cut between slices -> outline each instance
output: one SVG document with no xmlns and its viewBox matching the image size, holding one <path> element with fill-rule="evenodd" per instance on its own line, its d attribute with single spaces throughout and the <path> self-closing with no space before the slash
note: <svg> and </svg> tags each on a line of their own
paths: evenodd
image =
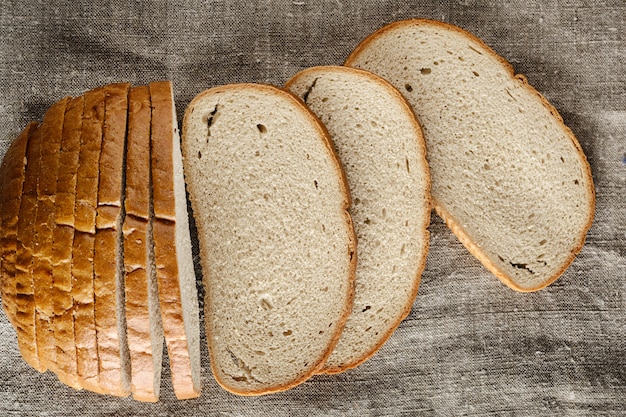
<svg viewBox="0 0 626 417">
<path fill-rule="evenodd" d="M 126 165 L 126 192 L 125 207 L 126 215 L 123 226 L 124 238 L 125 294 L 126 323 L 131 364 L 131 383 L 133 398 L 140 401 L 155 402 L 159 398 L 164 337 L 158 298 L 158 291 L 153 246 L 151 206 L 150 156 L 151 106 L 149 86 L 133 87 L 129 94 L 129 102 Z"/>
<path fill-rule="evenodd" d="M 195 275 L 193 264 L 181 151 L 171 81 L 149 83 L 152 106 L 151 139 L 150 143 L 154 218 L 153 229 L 156 270 L 163 329 L 168 351 L 173 387 L 178 399 L 194 398 L 200 395 L 201 385 L 200 376 L 199 315 Z"/>
<path fill-rule="evenodd" d="M 287 84 L 287 88 L 300 97 L 327 127 L 347 177 L 353 203 L 350 210 L 358 242 L 355 294 L 352 311 L 337 345 L 321 371 L 329 373 L 340 372 L 358 365 L 374 354 L 391 335 L 399 324 L 409 313 L 417 292 L 428 249 L 429 235 L 427 229 L 430 219 L 430 179 L 421 129 L 409 105 L 395 88 L 382 79 L 368 72 L 344 67 L 314 67 L 296 74 Z"/>
<path fill-rule="evenodd" d="M 440 22 L 416 19 L 394 23 L 381 29 L 363 41 L 347 59 L 346 65 L 369 70 L 388 80 L 407 97 L 423 127 L 431 171 L 434 208 L 469 251 L 505 284 L 518 291 L 534 291 L 549 285 L 561 275 L 581 249 L 594 215 L 595 199 L 590 168 L 579 144 L 558 113 L 521 75 L 515 75 L 512 66 L 476 37 L 456 27 Z"/>
<path fill-rule="evenodd" d="M 242 395 L 258 395 L 287 389 L 307 379 L 319 369 L 334 347 L 351 308 L 355 263 L 355 238 L 348 209 L 349 197 L 344 175 L 335 155 L 327 133 L 320 122 L 295 96 L 274 87 L 254 84 L 240 84 L 214 88 L 197 95 L 187 108 L 183 124 L 183 148 L 186 178 L 198 232 L 205 290 L 205 319 L 212 370 L 219 384 L 229 391 Z"/>
</svg>

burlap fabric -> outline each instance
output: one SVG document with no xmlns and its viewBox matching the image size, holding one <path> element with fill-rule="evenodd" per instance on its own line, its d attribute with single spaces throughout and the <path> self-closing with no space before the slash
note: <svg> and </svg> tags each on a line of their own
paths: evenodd
<svg viewBox="0 0 626 417">
<path fill-rule="evenodd" d="M 164 416 L 168 415 L 255 416 L 575 416 L 626 415 L 626 78 L 626 5 L 622 0 L 434 1 L 333 0 L 233 1 L 19 1 L 3 0 L 0 5 L 0 156 L 28 121 L 41 119 L 46 108 L 65 95 L 78 95 L 91 88 L 111 82 L 128 81 L 136 85 L 162 79 L 173 80 L 179 121 L 187 103 L 203 89 L 225 83 L 262 82 L 280 85 L 302 68 L 325 64 L 340 64 L 361 39 L 388 22 L 411 17 L 428 17 L 456 24 L 478 35 L 503 56 L 553 103 L 577 136 L 591 164 L 597 192 L 597 213 L 582 253 L 558 281 L 539 293 L 523 294 L 510 291 L 476 261 L 435 215 L 431 225 L 431 248 L 421 286 L 411 313 L 379 353 L 361 367 L 337 376 L 318 376 L 287 392 L 256 398 L 237 397 L 222 390 L 212 379 L 203 338 L 203 393 L 200 398 L 182 402 L 174 399 L 168 369 L 164 368 L 161 402 L 151 404 L 75 391 L 60 384 L 51 373 L 39 374 L 24 363 L 18 354 L 16 337 L 4 314 L 0 314 L 0 416 Z"/>
</svg>

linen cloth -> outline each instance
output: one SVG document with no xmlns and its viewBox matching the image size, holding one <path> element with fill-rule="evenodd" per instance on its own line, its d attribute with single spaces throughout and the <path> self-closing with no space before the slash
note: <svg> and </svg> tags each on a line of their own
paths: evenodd
<svg viewBox="0 0 626 417">
<path fill-rule="evenodd" d="M 316 65 L 340 65 L 362 39 L 387 23 L 406 18 L 421 17 L 443 20 L 471 31 L 513 64 L 557 109 L 580 142 L 591 165 L 597 193 L 597 212 L 583 251 L 558 281 L 542 291 L 525 295 L 508 289 L 476 261 L 433 213 L 431 228 L 431 247 L 419 292 L 408 318 L 375 356 L 355 370 L 333 376 L 317 376 L 290 391 L 261 397 L 239 397 L 222 390 L 212 378 L 204 335 L 201 342 L 203 393 L 198 399 L 177 402 L 172 391 L 169 370 L 164 366 L 160 403 L 150 404 L 74 390 L 61 385 L 51 373 L 38 374 L 19 357 L 15 334 L 4 314 L 0 314 L 0 416 L 442 416 L 626 416 L 626 54 L 626 6 L 623 0 L 429 1 L 363 0 L 165 1 L 105 0 L 99 1 L 3 0 L 0 4 L 0 155 L 30 120 L 41 120 L 46 109 L 60 98 L 113 82 L 126 81 L 139 85 L 166 78 L 173 81 L 179 121 L 189 100 L 206 88 L 226 83 L 257 82 L 281 85 L 299 70 Z"/>
</svg>

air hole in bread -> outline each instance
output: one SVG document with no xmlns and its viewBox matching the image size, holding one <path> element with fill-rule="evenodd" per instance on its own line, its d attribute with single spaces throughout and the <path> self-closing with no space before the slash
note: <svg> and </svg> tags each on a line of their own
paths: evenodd
<svg viewBox="0 0 626 417">
<path fill-rule="evenodd" d="M 362 309 L 362 312 L 364 312 L 371 309 L 371 306 L 367 305 L 369 306 L 364 306 L 366 307 Z"/>
<path fill-rule="evenodd" d="M 322 97 L 322 102 L 326 102 L 330 99 L 328 97 L 324 97 L 323 99 Z"/>
<path fill-rule="evenodd" d="M 200 158 L 201 160 L 202 156 L 201 150 L 200 152 L 199 150 L 197 156 L 199 160 Z"/>
<path fill-rule="evenodd" d="M 479 73 L 475 71 L 472 72 L 474 76 L 478 77 L 479 75 Z"/>
<path fill-rule="evenodd" d="M 579 181 L 577 178 L 575 181 L 574 179 L 574 184 L 577 185 L 579 185 Z"/>
<path fill-rule="evenodd" d="M 476 53 L 480 55 L 482 55 L 482 52 L 481 52 L 470 45 L 468 45 L 468 48 Z"/>
<path fill-rule="evenodd" d="M 489 164 L 485 163 L 483 166 L 484 169 L 486 170 L 490 170 L 491 168 Z"/>
<path fill-rule="evenodd" d="M 413 89 L 411 85 L 407 83 L 406 85 L 405 83 L 405 87 L 406 91 L 411 92 L 413 91 Z"/>
<path fill-rule="evenodd" d="M 407 173 L 410 173 L 410 166 L 408 158 L 405 158 L 405 162 L 406 168 Z"/>
<path fill-rule="evenodd" d="M 288 336 L 292 334 L 292 330 L 287 330 L 283 332 L 283 336 Z"/>
<path fill-rule="evenodd" d="M 368 218 L 367 217 L 364 221 L 365 224 L 370 225 L 372 221 Z"/>
<path fill-rule="evenodd" d="M 382 208 L 382 217 L 385 218 L 386 218 L 386 209 L 384 208 Z"/>
<path fill-rule="evenodd" d="M 264 134 L 267 133 L 267 129 L 265 125 L 261 124 L 257 124 L 256 126 L 260 133 Z"/>
<path fill-rule="evenodd" d="M 316 189 L 320 189 L 319 188 L 317 180 L 314 180 L 314 184 Z"/>
<path fill-rule="evenodd" d="M 366 332 L 372 329 L 371 325 L 369 328 L 368 326 L 365 330 Z"/>
<path fill-rule="evenodd" d="M 406 250 L 406 244 L 404 244 L 401 246 L 400 253 L 401 255 L 405 255 L 404 254 Z"/>
<path fill-rule="evenodd" d="M 432 70 L 429 68 L 422 68 L 421 67 L 420 72 L 422 75 L 426 75 L 431 74 Z"/>
<path fill-rule="evenodd" d="M 269 310 L 273 309 L 274 306 L 273 305 L 268 297 L 261 297 L 260 299 L 260 303 L 261 307 L 265 310 Z"/>
</svg>

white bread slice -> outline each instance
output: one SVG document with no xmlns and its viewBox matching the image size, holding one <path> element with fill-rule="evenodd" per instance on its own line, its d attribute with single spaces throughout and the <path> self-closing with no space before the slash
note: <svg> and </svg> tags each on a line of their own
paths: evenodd
<svg viewBox="0 0 626 417">
<path fill-rule="evenodd" d="M 79 158 L 83 111 L 85 101 L 82 95 L 67 103 L 63 126 L 62 140 L 60 152 L 55 201 L 55 227 L 53 231 L 52 252 L 52 271 L 53 287 L 52 291 L 54 315 L 52 325 L 56 348 L 56 355 L 57 375 L 60 381 L 76 389 L 82 388 L 78 380 L 74 329 L 71 268 L 72 252 L 72 245 L 74 234 L 74 204 L 76 189 L 76 181 Z"/>
<path fill-rule="evenodd" d="M 347 177 L 353 204 L 350 210 L 358 242 L 355 293 L 352 311 L 337 345 L 321 371 L 328 373 L 341 372 L 358 365 L 373 355 L 391 335 L 410 310 L 417 293 L 428 250 L 430 213 L 430 180 L 422 131 L 409 105 L 398 91 L 386 81 L 368 72 L 344 67 L 315 67 L 299 72 L 285 86 L 302 99 L 324 124 L 328 130 Z"/>
<path fill-rule="evenodd" d="M 40 359 L 37 340 L 35 294 L 32 271 L 35 236 L 34 219 L 36 218 L 37 208 L 37 183 L 41 162 L 41 149 L 42 133 L 41 124 L 30 133 L 26 153 L 26 163 L 22 194 L 18 217 L 16 235 L 15 288 L 18 344 L 21 355 L 26 362 L 39 372 L 45 372 L 47 367 Z"/>
<path fill-rule="evenodd" d="M 394 23 L 381 29 L 364 40 L 347 59 L 346 65 L 372 71 L 391 82 L 407 97 L 423 127 L 431 171 L 434 208 L 469 251 L 505 284 L 518 291 L 533 291 L 546 287 L 561 275 L 581 249 L 594 215 L 595 199 L 590 168 L 579 144 L 558 113 L 521 75 L 515 75 L 512 66 L 475 36 L 455 26 L 430 20 L 416 19 Z"/>
<path fill-rule="evenodd" d="M 52 290 L 53 285 L 52 274 L 52 248 L 53 232 L 55 224 L 55 203 L 57 179 L 64 117 L 67 104 L 71 98 L 67 97 L 54 104 L 46 111 L 41 126 L 41 158 L 40 171 L 32 174 L 37 176 L 37 213 L 34 222 L 35 241 L 33 251 L 33 278 L 36 309 L 38 353 L 42 364 L 55 373 L 60 373 L 56 364 L 56 351 L 52 320 L 54 316 Z"/>
<path fill-rule="evenodd" d="M 191 242 L 179 136 L 175 110 L 172 85 L 170 81 L 149 83 L 152 104 L 151 157 L 151 166 L 154 218 L 153 228 L 155 259 L 157 271 L 159 298 L 164 333 L 167 346 L 173 386 L 177 399 L 187 399 L 199 396 L 201 388 L 200 374 L 199 313 L 195 275 L 191 250 Z"/>
<path fill-rule="evenodd" d="M 26 154 L 29 139 L 39 123 L 31 122 L 10 145 L 3 158 L 0 168 L 0 181 L 2 185 L 2 192 L 0 198 L 0 219 L 1 225 L 0 229 L 1 259 L 0 276 L 2 280 L 2 305 L 7 317 L 16 330 L 20 321 L 18 317 L 18 304 L 15 281 L 15 273 L 18 217 L 20 208 L 27 159 Z"/>
<path fill-rule="evenodd" d="M 240 395 L 257 395 L 284 390 L 304 381 L 317 371 L 334 348 L 351 308 L 355 263 L 355 238 L 348 209 L 349 196 L 345 177 L 323 125 L 296 97 L 275 87 L 256 84 L 218 86 L 200 93 L 187 107 L 183 123 L 183 150 L 186 178 L 198 232 L 205 290 L 205 324 L 213 374 L 220 385 L 227 390 Z"/>
<path fill-rule="evenodd" d="M 151 108 L 150 93 L 148 85 L 131 88 L 129 95 L 128 125 L 126 163 L 126 190 L 125 207 L 126 215 L 123 226 L 124 238 L 125 296 L 127 336 L 131 362 L 131 383 L 133 398 L 140 401 L 155 402 L 159 397 L 164 339 L 159 304 L 153 245 L 151 207 L 150 154 Z"/>
<path fill-rule="evenodd" d="M 89 91 L 84 94 L 85 99 L 77 175 L 74 217 L 75 228 L 72 251 L 72 294 L 74 305 L 75 341 L 77 361 L 77 370 L 79 381 L 83 388 L 100 393 L 107 393 L 99 384 L 99 365 L 95 319 L 94 288 L 94 265 L 96 214 L 98 195 L 99 161 L 102 141 L 105 104 L 106 86 Z"/>
<path fill-rule="evenodd" d="M 106 87 L 103 134 L 99 164 L 98 198 L 94 255 L 94 281 L 95 315 L 99 365 L 99 386 L 110 394 L 118 396 L 128 396 L 130 392 L 130 361 L 127 343 L 124 309 L 124 284 L 123 235 L 122 228 L 124 217 L 122 206 L 124 187 L 123 183 L 129 84 L 120 82 Z"/>
</svg>

